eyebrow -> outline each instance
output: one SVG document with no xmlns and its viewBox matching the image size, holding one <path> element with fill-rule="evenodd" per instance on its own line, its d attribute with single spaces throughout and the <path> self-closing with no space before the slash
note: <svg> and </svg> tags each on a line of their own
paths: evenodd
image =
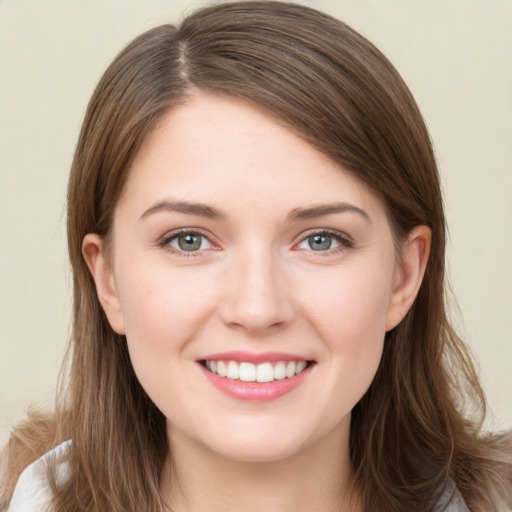
<svg viewBox="0 0 512 512">
<path fill-rule="evenodd" d="M 223 219 L 227 216 L 223 212 L 213 207 L 204 204 L 185 201 L 172 201 L 164 200 L 157 203 L 144 212 L 139 219 L 142 219 L 152 214 L 159 212 L 175 212 L 199 216 L 211 219 Z"/>
<path fill-rule="evenodd" d="M 305 208 L 294 208 L 287 216 L 287 220 L 290 222 L 319 218 L 325 216 L 338 213 L 355 213 L 363 217 L 367 223 L 372 224 L 370 216 L 362 209 L 354 205 L 342 202 L 340 203 L 336 203 L 321 205 Z"/>
<path fill-rule="evenodd" d="M 175 212 L 204 217 L 209 219 L 222 220 L 226 218 L 226 214 L 220 210 L 205 204 L 185 201 L 176 201 L 162 200 L 157 203 L 145 211 L 140 218 L 141 219 L 158 212 Z M 333 203 L 305 208 L 296 208 L 290 211 L 287 216 L 287 222 L 294 222 L 318 218 L 333 214 L 342 213 L 355 213 L 361 216 L 370 224 L 372 224 L 370 217 L 366 212 L 357 206 L 346 203 Z"/>
</svg>

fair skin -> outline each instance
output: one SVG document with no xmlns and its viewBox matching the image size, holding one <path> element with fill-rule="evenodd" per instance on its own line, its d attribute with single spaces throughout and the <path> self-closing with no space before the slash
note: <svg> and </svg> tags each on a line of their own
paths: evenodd
<svg viewBox="0 0 512 512">
<path fill-rule="evenodd" d="M 428 257 L 431 233 L 424 225 L 413 229 L 398 256 L 384 207 L 371 191 L 323 155 L 267 115 L 234 99 L 198 95 L 167 113 L 138 153 L 115 211 L 113 235 L 108 254 L 103 251 L 103 239 L 94 233 L 85 237 L 82 251 L 96 282 L 99 298 L 114 331 L 125 335 L 134 369 L 143 387 L 167 419 L 174 485 L 170 485 L 171 459 L 165 466 L 160 493 L 175 511 L 303 511 L 358 510 L 356 497 L 348 505 L 350 466 L 348 446 L 351 410 L 368 388 L 378 368 L 386 332 L 400 323 L 417 295 Z M 212 374 L 211 362 L 230 364 L 234 369 L 246 362 L 273 368 L 275 379 L 263 384 Z M 291 361 L 299 375 L 278 378 L 277 364 L 286 365 Z"/>
</svg>

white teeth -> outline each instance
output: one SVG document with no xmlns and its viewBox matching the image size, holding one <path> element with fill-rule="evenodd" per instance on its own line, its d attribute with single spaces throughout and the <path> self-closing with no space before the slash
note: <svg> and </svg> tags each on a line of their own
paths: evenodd
<svg viewBox="0 0 512 512">
<path fill-rule="evenodd" d="M 205 367 L 213 373 L 221 377 L 225 377 L 232 380 L 238 380 L 246 382 L 256 382 L 265 383 L 292 377 L 301 373 L 307 368 L 307 361 L 279 361 L 275 363 L 265 362 L 257 365 L 248 362 L 226 361 L 221 361 L 205 360 Z"/>
<path fill-rule="evenodd" d="M 227 367 L 227 372 L 226 374 L 227 378 L 235 380 L 239 378 L 239 368 L 238 364 L 234 361 L 229 361 Z"/>
<path fill-rule="evenodd" d="M 282 361 L 280 361 L 275 365 L 274 370 L 274 378 L 277 380 L 281 380 L 285 378 L 286 378 L 286 363 Z"/>
<path fill-rule="evenodd" d="M 290 378 L 296 374 L 296 363 L 292 361 L 290 362 L 288 362 L 286 368 L 286 375 L 289 379 Z"/>
<path fill-rule="evenodd" d="M 257 367 L 257 373 L 256 378 L 257 382 L 270 382 L 274 380 L 274 370 L 272 365 L 269 361 L 268 363 L 259 364 Z"/>
<path fill-rule="evenodd" d="M 307 363 L 304 361 L 299 361 L 296 365 L 295 374 L 300 374 L 305 368 Z"/>
<path fill-rule="evenodd" d="M 217 364 L 217 374 L 221 377 L 226 377 L 227 375 L 227 370 L 226 365 L 223 361 L 219 361 Z"/>
<path fill-rule="evenodd" d="M 256 379 L 256 367 L 253 363 L 242 362 L 239 366 L 240 370 L 239 371 L 239 377 L 241 381 L 250 382 L 254 382 Z M 232 361 L 232 363 L 237 364 L 236 362 Z"/>
</svg>

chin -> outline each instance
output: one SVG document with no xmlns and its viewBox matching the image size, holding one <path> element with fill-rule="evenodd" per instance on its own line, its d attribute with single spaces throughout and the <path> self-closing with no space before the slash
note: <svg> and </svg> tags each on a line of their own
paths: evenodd
<svg viewBox="0 0 512 512">
<path fill-rule="evenodd" d="M 234 430 L 230 429 L 228 436 L 224 430 L 216 435 L 203 440 L 204 445 L 219 456 L 226 459 L 241 462 L 273 462 L 290 458 L 305 449 L 309 436 L 304 433 L 290 431 L 290 429 L 283 426 L 281 428 L 275 427 L 269 430 L 262 428 L 247 428 Z"/>
<path fill-rule="evenodd" d="M 263 463 L 281 461 L 289 458 L 296 454 L 300 451 L 300 447 L 292 446 L 287 443 L 273 443 L 271 442 L 265 443 L 261 442 L 255 443 L 240 443 L 228 446 L 218 446 L 215 450 L 218 455 L 226 459 L 239 462 L 256 463 Z"/>
</svg>

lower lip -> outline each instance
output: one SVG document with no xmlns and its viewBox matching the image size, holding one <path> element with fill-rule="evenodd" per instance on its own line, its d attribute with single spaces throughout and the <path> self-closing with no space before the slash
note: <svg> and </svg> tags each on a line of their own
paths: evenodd
<svg viewBox="0 0 512 512">
<path fill-rule="evenodd" d="M 246 382 L 230 379 L 226 377 L 221 377 L 209 371 L 200 364 L 201 369 L 206 377 L 216 388 L 224 393 L 237 399 L 246 401 L 263 402 L 274 400 L 292 391 L 302 384 L 308 376 L 313 365 L 309 366 L 301 373 L 293 377 L 265 383 L 253 382 Z"/>
</svg>

